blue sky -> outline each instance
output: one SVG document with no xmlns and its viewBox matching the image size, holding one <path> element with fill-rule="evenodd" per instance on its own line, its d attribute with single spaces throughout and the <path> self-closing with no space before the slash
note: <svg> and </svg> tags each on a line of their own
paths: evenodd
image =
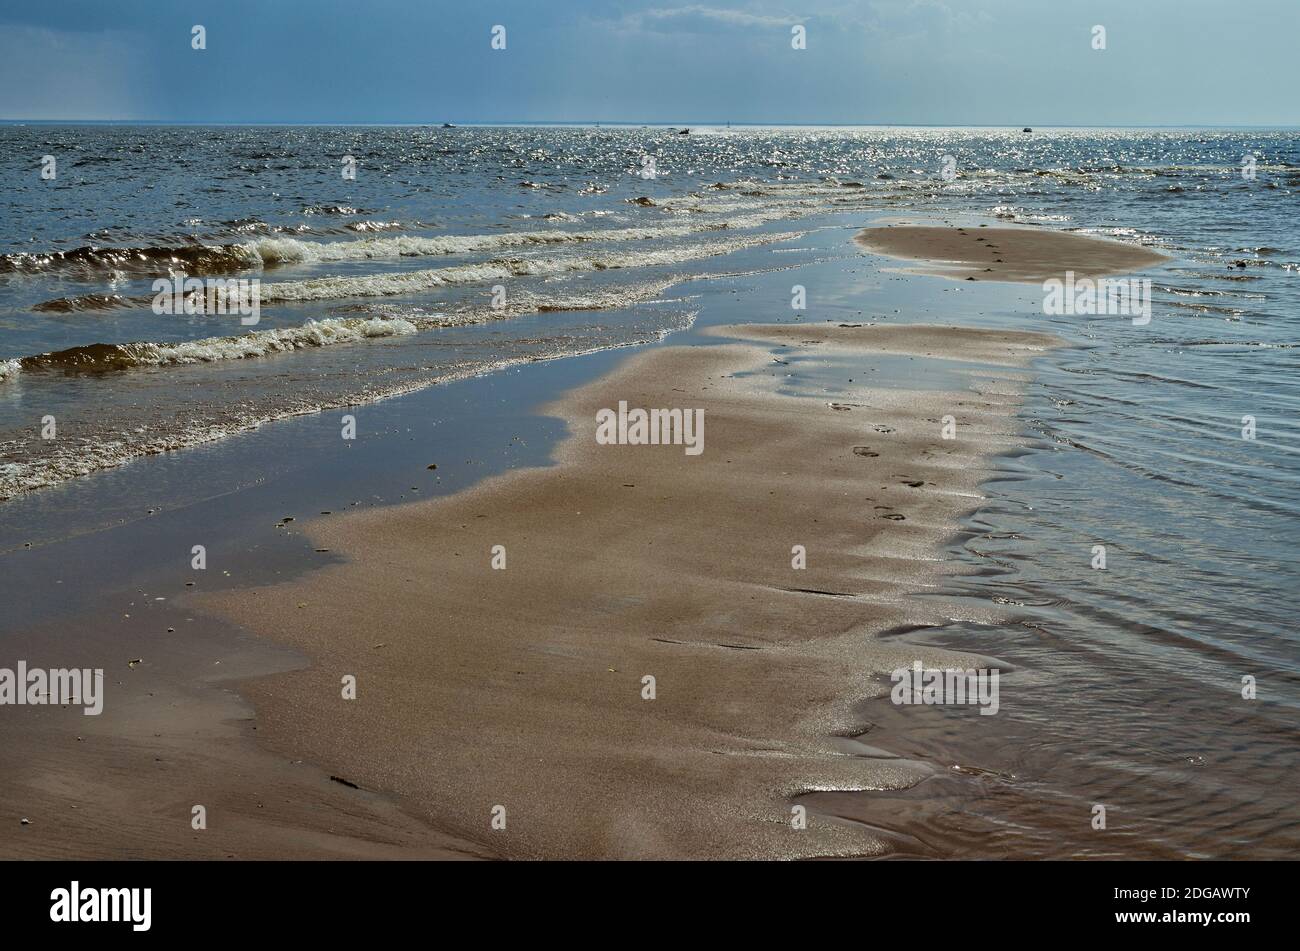
<svg viewBox="0 0 1300 951">
<path fill-rule="evenodd" d="M 677 0 L 281 0 L 70 0 L 44 5 L 0 0 L 0 118 L 258 122 L 441 122 L 578 121 L 1009 125 L 1300 125 L 1300 59 L 1292 49 L 1300 22 L 1300 0 L 813 0 L 684 3 Z M 190 49 L 192 25 L 207 28 L 207 50 Z M 491 50 L 491 27 L 506 26 L 506 50 Z M 807 32 L 807 49 L 791 48 L 791 26 L 798 24 Z M 1106 50 L 1092 49 L 1093 25 L 1106 27 Z"/>
</svg>

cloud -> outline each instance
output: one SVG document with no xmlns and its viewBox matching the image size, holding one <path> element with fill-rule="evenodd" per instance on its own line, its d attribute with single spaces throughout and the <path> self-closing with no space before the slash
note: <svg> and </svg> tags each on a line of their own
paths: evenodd
<svg viewBox="0 0 1300 951">
<path fill-rule="evenodd" d="M 805 17 L 788 15 L 782 16 L 765 15 L 699 5 L 691 5 L 677 8 L 654 8 L 626 16 L 623 21 L 625 26 L 651 32 L 674 33 L 705 33 L 716 34 L 721 29 L 747 30 L 752 29 L 779 30 L 807 21 Z"/>
</svg>

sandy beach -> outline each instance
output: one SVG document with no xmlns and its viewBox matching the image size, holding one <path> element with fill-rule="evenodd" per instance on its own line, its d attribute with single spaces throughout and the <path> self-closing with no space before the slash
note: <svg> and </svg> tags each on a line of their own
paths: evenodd
<svg viewBox="0 0 1300 951">
<path fill-rule="evenodd" d="M 791 830 L 790 797 L 815 789 L 894 788 L 916 782 L 926 768 L 865 750 L 850 756 L 835 739 L 862 732 L 849 711 L 853 702 L 883 692 L 881 674 L 919 658 L 932 665 L 970 660 L 876 639 L 883 631 L 940 619 L 906 595 L 936 583 L 945 567 L 937 552 L 961 513 L 975 507 L 990 455 L 1013 445 L 1019 368 L 1053 344 L 1048 335 L 930 327 L 788 325 L 730 327 L 721 346 L 659 349 L 633 358 L 616 372 L 545 409 L 570 425 L 554 467 L 495 478 L 448 500 L 313 521 L 310 536 L 349 560 L 294 583 L 201 600 L 249 629 L 308 653 L 312 668 L 254 681 L 241 688 L 257 707 L 261 738 L 280 750 L 293 750 L 365 789 L 390 791 L 434 824 L 506 857 L 785 857 L 874 854 L 885 844 L 866 827 L 813 820 L 806 832 Z M 852 354 L 926 355 L 1003 367 L 970 392 L 900 392 L 863 386 L 850 404 L 778 392 L 773 347 Z M 707 423 L 704 453 L 691 457 L 679 446 L 597 445 L 595 413 L 621 401 L 631 406 L 701 408 Z M 341 678 L 356 677 L 357 699 L 341 700 Z M 956 418 L 957 439 L 942 439 L 940 417 Z M 496 805 L 506 807 L 506 829 L 489 826 Z M 791 568 L 795 545 L 806 548 L 807 568 Z M 646 675 L 655 677 L 655 699 L 641 698 Z M 494 546 L 504 546 L 506 568 L 493 568 Z"/>
<path fill-rule="evenodd" d="M 977 834 L 943 824 L 998 759 L 1014 742 L 1004 719 L 974 716 L 959 738 L 940 722 L 889 705 L 890 671 L 911 666 L 1001 669 L 1009 705 L 1019 684 L 1013 662 L 909 637 L 961 620 L 998 629 L 1008 616 L 995 597 L 954 608 L 947 583 L 973 569 L 950 553 L 963 519 L 983 506 L 1001 454 L 1025 451 L 1020 401 L 1035 378 L 1031 362 L 1065 343 L 1051 333 L 866 316 L 847 319 L 839 319 L 717 322 L 693 329 L 683 343 L 649 347 L 529 410 L 562 433 L 547 459 L 475 480 L 436 498 L 355 509 L 337 501 L 276 528 L 279 543 L 302 537 L 317 566 L 287 571 L 288 580 L 176 589 L 185 575 L 167 571 L 173 613 L 202 637 L 159 635 L 160 615 L 143 647 L 134 620 L 113 620 L 117 641 L 93 625 L 26 633 L 28 656 L 57 636 L 73 654 L 120 670 L 124 650 L 149 658 L 143 674 L 115 676 L 110 711 L 101 721 L 28 712 L 6 755 L 19 765 L 0 805 L 35 822 L 7 851 L 10 856 L 582 859 L 807 858 L 945 854 L 944 834 L 979 854 Z M 985 280 L 1020 284 L 1069 270 L 1094 275 L 1143 267 L 1160 257 L 1140 248 L 1040 229 L 894 226 L 860 231 L 858 248 L 922 262 L 924 273 L 961 278 L 990 241 L 1002 259 Z M 700 415 L 699 445 L 609 445 L 597 437 L 602 412 L 623 406 Z M 424 475 L 440 480 L 490 448 L 463 439 L 417 460 Z M 196 832 L 187 823 L 193 802 L 212 810 L 212 828 Z M 930 277 L 890 277 L 922 289 Z M 791 822 L 806 807 L 806 829 Z"/>
<path fill-rule="evenodd" d="M 918 645 L 890 635 L 947 621 L 943 601 L 916 597 L 963 568 L 943 557 L 961 517 L 979 507 L 995 455 L 1020 446 L 1016 413 L 1031 361 L 1061 342 L 1049 334 L 942 325 L 795 321 L 707 327 L 692 345 L 651 348 L 535 411 L 561 420 L 566 432 L 547 467 L 508 471 L 436 500 L 315 517 L 295 527 L 338 562 L 282 583 L 185 594 L 177 608 L 217 623 L 202 650 L 225 667 L 217 690 L 197 688 L 179 671 L 142 689 L 123 679 L 133 713 L 86 725 L 96 741 L 65 766 L 28 768 L 11 793 L 18 809 L 41 789 L 40 829 L 17 854 L 502 858 L 795 858 L 881 855 L 914 846 L 898 829 L 818 810 L 819 796 L 853 790 L 908 790 L 943 766 L 874 746 L 862 704 L 889 691 L 889 671 L 909 665 L 1008 668 L 999 659 Z M 1092 271 L 1136 263 L 1144 251 L 1088 239 L 1017 228 L 1040 242 L 1006 241 L 1007 280 L 1042 270 Z M 702 452 L 679 445 L 604 445 L 596 439 L 598 412 L 621 405 L 703 413 Z M 871 385 L 880 360 L 917 361 L 916 386 Z M 212 832 L 195 833 L 183 820 L 189 799 L 203 800 L 218 818 Z M 970 229 L 935 229 L 920 245 L 946 258 Z M 68 741 L 66 720 L 20 741 L 55 746 Z M 807 829 L 791 827 L 793 804 L 809 804 Z M 175 791 L 161 791 L 149 773 L 171 776 Z M 458 460 L 428 459 L 445 470 Z"/>
<path fill-rule="evenodd" d="M 993 280 L 1035 284 L 1051 278 L 1061 278 L 1067 269 L 1084 278 L 1129 272 L 1156 265 L 1168 259 L 1164 254 L 1134 245 L 1040 228 L 979 226 L 959 227 L 903 224 L 862 229 L 854 238 L 859 245 L 869 251 L 895 258 L 923 262 L 918 272 L 965 280 Z"/>
</svg>

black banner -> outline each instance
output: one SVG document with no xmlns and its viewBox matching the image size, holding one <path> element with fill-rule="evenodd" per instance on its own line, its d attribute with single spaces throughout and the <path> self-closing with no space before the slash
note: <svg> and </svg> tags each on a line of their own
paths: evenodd
<svg viewBox="0 0 1300 951">
<path fill-rule="evenodd" d="M 400 931 L 414 937 L 431 924 L 484 922 L 491 929 L 525 927 L 533 933 L 576 931 L 618 940 L 668 925 L 685 929 L 724 926 L 736 934 L 768 934 L 784 920 L 799 927 L 848 915 L 866 938 L 884 933 L 964 941 L 1014 931 L 1039 937 L 1114 935 L 1153 940 L 1234 942 L 1276 931 L 1289 919 L 1282 908 L 1294 867 L 1267 863 L 842 863 L 391 863 L 11 862 L 0 865 L 6 934 L 102 938 L 374 937 Z"/>
</svg>

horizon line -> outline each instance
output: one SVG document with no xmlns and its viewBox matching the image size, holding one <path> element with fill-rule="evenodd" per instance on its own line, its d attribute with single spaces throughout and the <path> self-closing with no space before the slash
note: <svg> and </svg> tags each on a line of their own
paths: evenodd
<svg viewBox="0 0 1300 951">
<path fill-rule="evenodd" d="M 0 125 L 133 125 L 137 126 L 328 127 L 519 127 L 541 126 L 562 127 L 702 128 L 723 127 L 765 128 L 875 128 L 1040 129 L 1262 129 L 1277 130 L 1300 129 L 1300 124 L 1280 123 L 1229 124 L 1209 122 L 1132 124 L 1084 123 L 1062 124 L 1006 123 L 843 122 L 802 122 L 711 120 L 678 121 L 598 120 L 414 120 L 392 121 L 143 119 L 110 119 L 68 118 L 48 119 L 0 117 Z"/>
</svg>

